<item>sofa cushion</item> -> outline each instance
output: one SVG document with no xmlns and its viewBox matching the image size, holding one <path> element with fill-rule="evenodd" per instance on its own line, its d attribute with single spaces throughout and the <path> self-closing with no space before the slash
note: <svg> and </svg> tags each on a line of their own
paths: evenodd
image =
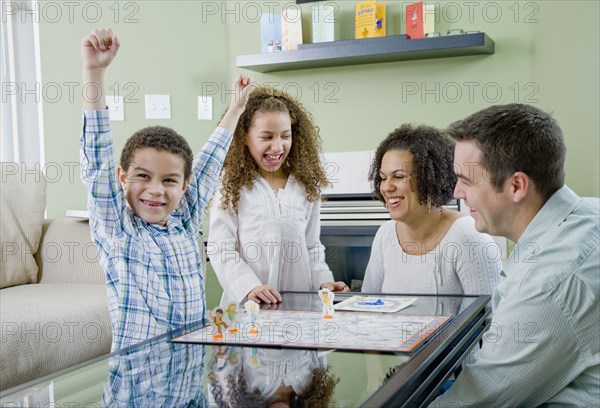
<svg viewBox="0 0 600 408">
<path fill-rule="evenodd" d="M 91 238 L 89 223 L 87 219 L 73 218 L 58 218 L 51 221 L 47 220 L 44 226 L 42 238 L 36 258 L 39 268 L 40 283 L 80 283 L 85 284 L 90 283 L 105 284 L 104 274 L 98 263 L 99 253 L 98 248 Z"/>
<path fill-rule="evenodd" d="M 110 352 L 111 340 L 111 333 L 105 285 L 92 284 L 32 284 L 8 288 L 0 290 L 0 315 L 1 319 L 0 340 L 0 391 L 91 359 Z"/>
<path fill-rule="evenodd" d="M 46 181 L 39 171 L 27 171 L 22 163 L 1 163 L 0 172 L 0 254 L 1 258 L 0 269 L 0 288 L 30 283 L 36 283 L 38 269 L 33 256 L 37 251 L 41 235 L 46 203 Z"/>
</svg>

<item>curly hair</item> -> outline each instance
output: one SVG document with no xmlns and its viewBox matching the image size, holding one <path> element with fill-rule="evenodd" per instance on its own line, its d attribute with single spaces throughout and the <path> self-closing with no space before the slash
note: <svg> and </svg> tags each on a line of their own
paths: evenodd
<svg viewBox="0 0 600 408">
<path fill-rule="evenodd" d="M 148 148 L 169 152 L 178 156 L 184 160 L 184 177 L 187 181 L 191 175 L 193 159 L 193 154 L 189 145 L 185 139 L 171 128 L 159 126 L 154 126 L 141 129 L 134 133 L 126 142 L 121 152 L 120 165 L 127 172 L 137 150 Z"/>
<path fill-rule="evenodd" d="M 290 115 L 292 130 L 292 144 L 288 157 L 281 167 L 287 177 L 292 175 L 306 188 L 308 201 L 315 201 L 320 198 L 321 188 L 330 184 L 320 160 L 321 140 L 318 127 L 313 124 L 312 116 L 299 101 L 284 92 L 268 87 L 258 87 L 250 93 L 246 107 L 237 124 L 231 146 L 224 162 L 224 167 L 221 191 L 222 195 L 220 207 L 225 210 L 230 203 L 236 212 L 241 190 L 245 187 L 251 190 L 255 180 L 259 177 L 258 166 L 253 159 L 246 144 L 246 137 L 252 125 L 257 112 L 286 112 Z"/>
<path fill-rule="evenodd" d="M 212 393 L 217 406 L 229 408 L 246 407 L 266 408 L 269 404 L 262 396 L 260 390 L 251 390 L 248 386 L 243 373 L 243 369 L 236 374 L 229 374 L 225 379 L 228 394 L 224 396 L 223 388 L 220 384 L 215 373 L 211 372 L 208 376 L 212 389 Z M 290 406 L 293 408 L 329 408 L 333 396 L 335 387 L 339 383 L 340 379 L 330 372 L 332 367 L 318 367 L 312 370 L 313 377 L 311 381 L 300 395 L 295 394 L 292 398 Z"/>
<path fill-rule="evenodd" d="M 453 166 L 453 158 L 454 146 L 451 140 L 439 130 L 432 127 L 421 125 L 416 127 L 409 124 L 404 124 L 390 133 L 378 146 L 369 173 L 369 181 L 373 181 L 373 194 L 378 200 L 385 201 L 380 191 L 381 179 L 380 172 L 383 156 L 390 150 L 404 150 L 410 152 L 413 158 L 412 175 L 416 180 L 420 204 L 425 204 L 435 207 L 440 207 L 447 204 L 452 197 L 457 180 Z"/>
</svg>

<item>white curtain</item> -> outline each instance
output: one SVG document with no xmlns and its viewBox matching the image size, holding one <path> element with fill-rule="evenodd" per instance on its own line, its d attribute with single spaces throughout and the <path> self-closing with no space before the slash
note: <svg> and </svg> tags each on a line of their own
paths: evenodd
<svg viewBox="0 0 600 408">
<path fill-rule="evenodd" d="M 37 1 L 12 1 L 0 0 L 1 10 L 0 30 L 1 40 L 0 63 L 2 108 L 0 116 L 1 130 L 0 161 L 21 162 L 29 167 L 44 168 L 44 154 L 42 116 L 42 85 L 40 72 L 39 33 L 39 5 Z"/>
</svg>

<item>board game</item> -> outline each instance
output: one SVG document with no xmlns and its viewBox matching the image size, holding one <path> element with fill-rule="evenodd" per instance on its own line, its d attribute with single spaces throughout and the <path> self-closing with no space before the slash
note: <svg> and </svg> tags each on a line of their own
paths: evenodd
<svg viewBox="0 0 600 408">
<path fill-rule="evenodd" d="M 394 313 L 407 307 L 418 299 L 414 297 L 409 298 L 395 297 L 381 297 L 363 296 L 355 295 L 341 302 L 334 306 L 335 310 L 358 311 L 362 311 L 386 313 Z"/>
<path fill-rule="evenodd" d="M 171 340 L 175 342 L 213 344 L 231 344 L 301 348 L 364 350 L 398 352 L 408 352 L 414 349 L 448 320 L 449 316 L 431 316 L 392 314 L 383 314 L 367 312 L 336 312 L 332 318 L 324 318 L 323 313 L 316 311 L 261 310 L 258 319 L 251 323 L 248 314 L 241 316 L 234 330 L 217 331 L 213 324 Z"/>
</svg>

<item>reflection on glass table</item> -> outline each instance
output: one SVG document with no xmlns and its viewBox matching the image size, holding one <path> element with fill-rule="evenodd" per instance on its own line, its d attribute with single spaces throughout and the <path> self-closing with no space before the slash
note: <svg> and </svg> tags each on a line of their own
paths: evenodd
<svg viewBox="0 0 600 408">
<path fill-rule="evenodd" d="M 252 345 L 173 344 L 170 339 L 202 327 L 204 323 L 168 334 L 1 393 L 0 406 L 96 407 L 107 406 L 121 407 L 236 406 L 252 406 L 251 401 L 265 403 L 292 402 L 292 406 L 319 406 L 318 401 L 324 406 L 354 407 L 361 406 L 419 406 L 430 401 L 480 338 L 486 325 L 488 296 L 428 296 L 401 294 L 419 299 L 397 314 L 426 314 L 451 317 L 445 325 L 411 352 L 391 353 L 368 351 L 343 351 L 335 349 L 256 347 Z M 268 309 L 303 310 L 321 310 L 321 304 L 316 293 L 288 293 L 283 293 L 283 303 Z"/>
<path fill-rule="evenodd" d="M 339 380 L 328 365 L 326 356 L 327 352 L 320 352 L 316 350 L 296 350 L 221 346 L 212 361 L 211 368 L 208 375 L 210 392 L 209 401 L 216 406 L 246 407 L 251 406 L 270 406 L 274 404 L 283 404 L 287 406 L 328 407 L 333 398 L 335 388 Z"/>
<path fill-rule="evenodd" d="M 143 347 L 120 353 L 110 358 L 108 365 L 108 377 L 104 384 L 102 396 L 102 407 L 174 407 L 205 406 L 205 402 L 203 390 L 204 367 L 206 350 L 205 346 L 193 347 L 187 347 L 174 343 L 161 341 L 149 347 Z"/>
</svg>

